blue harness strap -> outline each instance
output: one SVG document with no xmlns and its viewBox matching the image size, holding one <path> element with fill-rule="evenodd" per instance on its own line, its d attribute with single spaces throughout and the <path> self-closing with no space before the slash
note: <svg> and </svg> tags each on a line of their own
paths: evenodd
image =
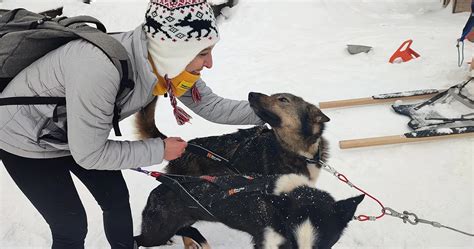
<svg viewBox="0 0 474 249">
<path fill-rule="evenodd" d="M 474 26 L 474 0 L 472 0 L 471 3 L 471 14 L 464 27 L 462 33 L 461 37 L 458 39 L 456 47 L 457 47 L 458 53 L 458 67 L 461 67 L 464 61 L 464 41 L 467 35 L 470 33 Z M 461 50 L 460 47 L 460 42 L 461 44 Z"/>
<path fill-rule="evenodd" d="M 460 36 L 459 41 L 464 41 L 464 40 L 469 33 L 470 33 L 474 26 L 474 1 L 472 1 L 471 4 L 471 14 L 469 18 L 466 23 L 466 24 L 463 29 L 461 37 Z"/>
</svg>

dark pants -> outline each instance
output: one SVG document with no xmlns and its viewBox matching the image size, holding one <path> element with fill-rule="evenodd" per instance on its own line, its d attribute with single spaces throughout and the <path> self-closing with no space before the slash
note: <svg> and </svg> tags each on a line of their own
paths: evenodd
<svg viewBox="0 0 474 249">
<path fill-rule="evenodd" d="M 67 248 L 69 249 L 84 248 L 84 241 L 87 231 L 87 221 L 85 211 L 71 177 L 70 172 L 77 176 L 93 195 L 103 211 L 103 220 L 106 237 L 110 244 L 112 249 L 133 249 L 133 229 L 128 190 L 121 171 L 86 170 L 77 164 L 72 157 L 65 157 L 50 159 L 33 159 L 20 157 L 0 150 L 0 157 L 13 180 L 44 218 L 51 228 L 53 242 L 52 249 L 59 249 Z M 101 222 L 97 221 L 94 226 Z"/>
</svg>

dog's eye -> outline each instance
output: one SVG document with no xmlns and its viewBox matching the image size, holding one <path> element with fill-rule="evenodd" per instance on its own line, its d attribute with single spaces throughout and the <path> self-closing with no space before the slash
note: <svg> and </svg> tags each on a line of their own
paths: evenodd
<svg viewBox="0 0 474 249">
<path fill-rule="evenodd" d="M 290 101 L 286 98 L 284 97 L 280 97 L 277 99 L 281 102 L 287 103 Z"/>
</svg>

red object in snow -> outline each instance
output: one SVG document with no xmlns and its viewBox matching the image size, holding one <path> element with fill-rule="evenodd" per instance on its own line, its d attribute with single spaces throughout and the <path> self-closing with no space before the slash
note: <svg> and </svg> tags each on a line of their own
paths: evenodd
<svg viewBox="0 0 474 249">
<path fill-rule="evenodd" d="M 413 41 L 410 39 L 402 43 L 401 45 L 395 53 L 390 57 L 389 62 L 392 63 L 398 58 L 400 58 L 404 61 L 402 62 L 406 62 L 414 58 L 417 58 L 421 56 L 409 47 L 411 46 L 411 45 Z M 401 49 L 405 48 L 404 49 L 404 50 Z"/>
</svg>

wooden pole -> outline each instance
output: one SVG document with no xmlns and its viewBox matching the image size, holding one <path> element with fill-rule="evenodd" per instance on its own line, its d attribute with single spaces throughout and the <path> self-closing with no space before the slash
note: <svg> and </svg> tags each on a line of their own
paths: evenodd
<svg viewBox="0 0 474 249">
<path fill-rule="evenodd" d="M 375 99 L 371 97 L 365 98 L 360 98 L 341 100 L 322 102 L 319 103 L 319 108 L 322 109 L 346 107 L 362 105 L 377 104 L 390 102 L 394 102 L 398 100 L 412 100 L 425 99 L 430 98 L 434 96 L 439 93 L 430 93 L 432 94 L 417 95 L 391 98 Z"/>
<path fill-rule="evenodd" d="M 339 142 L 339 147 L 342 149 L 365 147 L 381 145 L 396 144 L 404 143 L 417 142 L 437 140 L 452 138 L 470 137 L 474 137 L 474 133 L 469 133 L 453 134 L 425 137 L 413 138 L 409 138 L 404 135 L 397 135 L 377 137 L 367 138 L 348 140 L 343 140 Z"/>
</svg>

